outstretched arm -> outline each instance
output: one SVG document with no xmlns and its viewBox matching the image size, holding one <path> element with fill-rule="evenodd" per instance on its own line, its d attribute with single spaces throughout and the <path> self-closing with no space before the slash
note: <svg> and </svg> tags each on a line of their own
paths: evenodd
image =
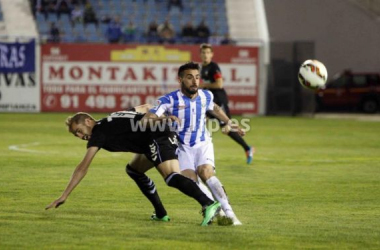
<svg viewBox="0 0 380 250">
<path fill-rule="evenodd" d="M 222 132 L 226 134 L 227 134 L 231 131 L 236 132 L 241 136 L 243 136 L 245 135 L 245 131 L 244 130 L 240 128 L 238 124 L 233 124 L 231 120 L 229 118 L 225 113 L 221 107 L 214 103 L 214 108 L 213 110 L 209 110 L 210 113 L 218 119 L 226 124 L 228 124 L 223 128 Z"/>
<path fill-rule="evenodd" d="M 178 122 L 176 123 L 180 124 L 180 119 L 177 117 L 172 115 L 168 116 L 162 116 L 158 117 L 156 114 L 149 112 L 148 111 L 140 121 L 142 124 L 146 124 L 149 126 L 154 126 L 154 124 L 161 123 L 165 123 L 170 125 L 173 122 Z"/>
<path fill-rule="evenodd" d="M 141 113 L 147 113 L 152 107 L 153 109 L 153 105 L 149 104 L 145 104 L 141 105 L 134 107 L 135 111 Z"/>
<path fill-rule="evenodd" d="M 66 188 L 62 194 L 61 197 L 54 201 L 49 205 L 45 208 L 46 210 L 52 208 L 57 208 L 64 203 L 67 198 L 74 189 L 80 182 L 84 177 L 85 176 L 90 165 L 92 160 L 97 152 L 99 148 L 97 147 L 91 147 L 89 148 L 88 148 L 87 152 L 83 159 L 76 168 L 72 175 L 71 179 Z"/>
</svg>

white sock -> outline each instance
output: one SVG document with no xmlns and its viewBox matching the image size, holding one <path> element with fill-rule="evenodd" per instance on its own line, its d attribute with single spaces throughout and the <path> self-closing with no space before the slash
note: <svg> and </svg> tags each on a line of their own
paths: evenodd
<svg viewBox="0 0 380 250">
<path fill-rule="evenodd" d="M 197 184 L 203 193 L 206 194 L 207 197 L 214 201 L 214 198 L 209 188 L 204 184 L 202 180 L 198 177 L 198 181 Z"/>
<path fill-rule="evenodd" d="M 235 216 L 235 215 L 230 204 L 229 203 L 227 196 L 221 183 L 216 176 L 213 176 L 207 180 L 206 183 L 210 189 L 213 195 L 221 204 L 223 210 L 228 217 L 232 217 Z"/>
</svg>

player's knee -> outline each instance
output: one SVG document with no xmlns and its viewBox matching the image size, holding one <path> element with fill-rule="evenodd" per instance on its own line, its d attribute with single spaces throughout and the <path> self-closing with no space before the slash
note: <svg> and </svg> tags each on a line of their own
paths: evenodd
<svg viewBox="0 0 380 250">
<path fill-rule="evenodd" d="M 212 166 L 210 165 L 203 165 L 198 167 L 197 172 L 199 176 L 202 180 L 202 181 L 206 181 L 207 180 L 213 176 L 214 176 L 214 170 Z"/>
<path fill-rule="evenodd" d="M 171 187 L 176 187 L 176 184 L 178 180 L 177 179 L 179 178 L 177 178 L 179 174 L 180 173 L 173 172 L 171 173 L 170 173 L 164 178 L 167 185 Z"/>
<path fill-rule="evenodd" d="M 174 172 L 178 173 L 180 172 L 179 167 L 179 165 L 178 160 L 174 159 L 176 160 L 168 160 L 161 163 L 156 167 L 160 173 L 163 177 L 164 178 L 165 178 L 170 175 L 170 174 Z"/>
<path fill-rule="evenodd" d="M 197 182 L 197 175 L 193 170 L 187 169 L 182 171 L 181 170 L 181 174 L 186 177 L 194 181 L 195 182 Z"/>
<path fill-rule="evenodd" d="M 129 176 L 133 177 L 131 176 L 140 175 L 142 174 L 140 173 L 129 164 L 127 164 L 126 167 L 126 172 Z"/>
</svg>

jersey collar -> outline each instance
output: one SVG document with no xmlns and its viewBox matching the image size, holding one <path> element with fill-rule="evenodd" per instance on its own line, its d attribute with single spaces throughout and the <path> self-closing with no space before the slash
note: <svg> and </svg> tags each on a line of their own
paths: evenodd
<svg viewBox="0 0 380 250">
<path fill-rule="evenodd" d="M 191 100 L 189 101 L 195 100 L 199 97 L 199 93 L 200 89 L 197 90 L 197 93 L 195 97 L 194 98 L 190 98 L 184 94 L 181 90 L 180 88 L 179 91 L 182 97 Z"/>
</svg>

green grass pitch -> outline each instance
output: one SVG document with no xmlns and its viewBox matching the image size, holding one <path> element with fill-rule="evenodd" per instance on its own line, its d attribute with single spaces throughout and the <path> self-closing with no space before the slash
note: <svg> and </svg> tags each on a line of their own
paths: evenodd
<svg viewBox="0 0 380 250">
<path fill-rule="evenodd" d="M 155 182 L 172 221 L 167 223 L 149 221 L 153 209 L 134 183 L 125 173 L 125 165 L 133 154 L 127 153 L 109 153 L 103 150 L 96 156 L 86 176 L 64 204 L 59 209 L 44 211 L 45 206 L 60 196 L 76 166 L 84 155 L 86 142 L 78 140 L 65 130 L 64 121 L 68 114 L 1 114 L 0 115 L 0 249 L 318 249 L 380 249 L 380 122 L 348 120 L 277 117 L 261 117 L 251 118 L 251 130 L 245 138 L 257 151 L 252 165 L 246 166 L 244 151 L 228 137 L 219 132 L 214 134 L 214 140 L 217 174 L 227 190 L 231 203 L 243 226 L 237 227 L 212 225 L 207 227 L 200 227 L 201 217 L 199 204 L 168 186 L 154 169 L 147 173 Z M 101 118 L 103 114 L 94 114 L 95 118 Z"/>
</svg>

